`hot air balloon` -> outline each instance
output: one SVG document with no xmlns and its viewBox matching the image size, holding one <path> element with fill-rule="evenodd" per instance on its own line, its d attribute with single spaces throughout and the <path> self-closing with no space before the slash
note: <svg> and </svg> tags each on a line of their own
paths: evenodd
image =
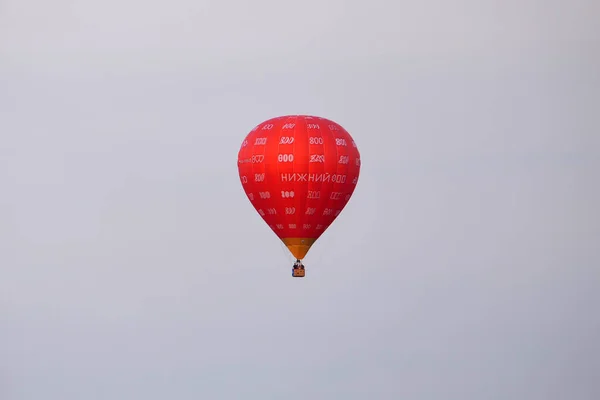
<svg viewBox="0 0 600 400">
<path fill-rule="evenodd" d="M 269 119 L 254 127 L 244 139 L 238 154 L 238 167 L 241 184 L 251 204 L 296 259 L 292 272 L 293 277 L 305 277 L 305 270 L 302 261 L 311 247 L 335 220 L 347 204 L 357 185 L 361 163 L 359 151 L 350 134 L 340 125 L 328 119 L 309 115 L 287 115 Z"/>
</svg>

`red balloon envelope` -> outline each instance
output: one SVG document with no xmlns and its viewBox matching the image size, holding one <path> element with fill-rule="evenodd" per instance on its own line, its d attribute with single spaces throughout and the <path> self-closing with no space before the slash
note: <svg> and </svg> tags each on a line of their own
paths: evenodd
<svg viewBox="0 0 600 400">
<path fill-rule="evenodd" d="M 352 196 L 358 181 L 361 163 L 358 149 L 350 134 L 337 123 L 321 117 L 302 115 L 275 117 L 259 124 L 244 139 L 238 155 L 238 166 L 240 179 L 246 194 L 257 211 L 297 259 L 302 260 L 314 243 L 335 220 Z"/>
</svg>

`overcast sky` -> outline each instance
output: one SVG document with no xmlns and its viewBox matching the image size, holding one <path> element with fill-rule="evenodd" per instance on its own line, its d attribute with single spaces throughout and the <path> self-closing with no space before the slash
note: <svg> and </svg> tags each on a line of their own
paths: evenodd
<svg viewBox="0 0 600 400">
<path fill-rule="evenodd" d="M 593 0 L 428 1 L 340 0 L 272 1 L 0 0 L 0 400 L 234 399 L 593 400 L 600 398 L 600 253 L 600 2 Z M 358 186 L 346 209 L 308 253 L 305 279 L 291 278 L 291 258 L 245 197 L 237 173 L 237 153 L 244 136 L 259 122 L 278 115 L 306 113 L 333 119 L 348 130 L 361 150 L 362 168 Z"/>
</svg>

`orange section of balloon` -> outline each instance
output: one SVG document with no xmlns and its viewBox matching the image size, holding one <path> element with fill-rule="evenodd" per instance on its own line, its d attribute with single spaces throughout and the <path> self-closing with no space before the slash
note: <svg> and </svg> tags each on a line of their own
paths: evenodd
<svg viewBox="0 0 600 400">
<path fill-rule="evenodd" d="M 342 126 L 328 119 L 309 115 L 291 115 L 272 118 L 257 125 L 244 139 L 238 154 L 239 177 L 244 190 L 251 203 L 266 223 L 285 244 L 293 255 L 300 260 L 304 258 L 312 245 L 336 219 L 350 199 L 357 185 L 361 165 L 360 154 L 352 137 Z"/>
</svg>

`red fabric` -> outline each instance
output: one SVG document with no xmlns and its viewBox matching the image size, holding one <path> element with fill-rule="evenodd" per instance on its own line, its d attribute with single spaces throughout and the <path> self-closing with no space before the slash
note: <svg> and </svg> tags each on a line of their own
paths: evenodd
<svg viewBox="0 0 600 400">
<path fill-rule="evenodd" d="M 252 204 L 272 230 L 281 238 L 318 238 L 336 218 L 348 202 L 356 186 L 360 170 L 360 154 L 350 134 L 337 123 L 324 118 L 300 115 L 301 116 L 283 116 L 270 119 L 261 123 L 248 134 L 243 142 L 238 155 L 238 166 L 241 183 Z"/>
</svg>

